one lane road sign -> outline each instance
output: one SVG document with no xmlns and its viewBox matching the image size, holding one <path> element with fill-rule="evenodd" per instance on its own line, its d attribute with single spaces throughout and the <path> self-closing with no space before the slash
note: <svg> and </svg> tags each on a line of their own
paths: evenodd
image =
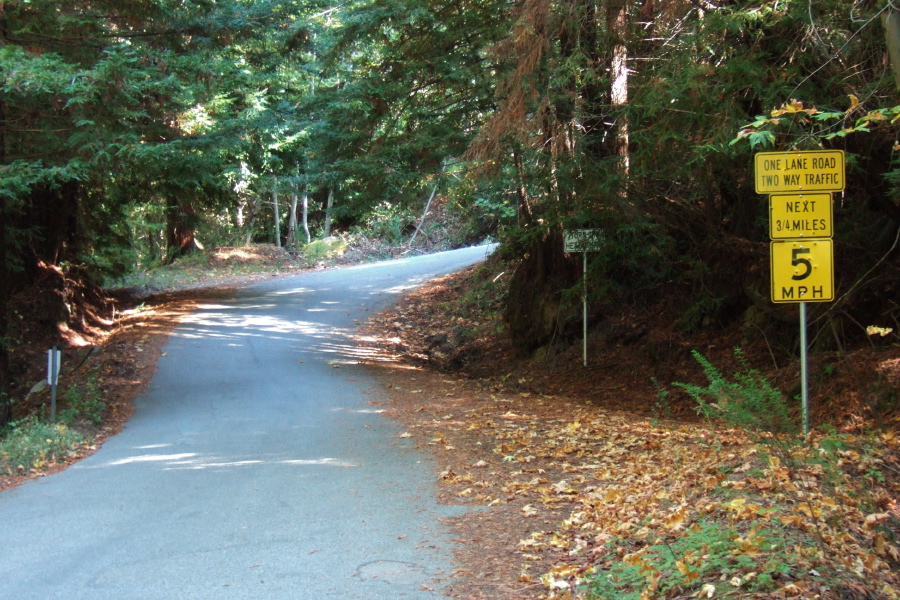
<svg viewBox="0 0 900 600">
<path fill-rule="evenodd" d="M 759 194 L 796 193 L 842 191 L 845 186 L 845 167 L 844 152 L 840 150 L 820 150 L 814 151 L 770 152 L 757 153 L 754 158 L 755 190 Z"/>
</svg>

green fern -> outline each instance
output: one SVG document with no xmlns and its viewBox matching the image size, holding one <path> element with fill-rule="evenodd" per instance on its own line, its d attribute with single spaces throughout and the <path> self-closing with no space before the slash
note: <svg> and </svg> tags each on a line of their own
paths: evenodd
<svg viewBox="0 0 900 600">
<path fill-rule="evenodd" d="M 696 411 L 705 417 L 720 419 L 731 425 L 740 427 L 756 433 L 775 434 L 790 433 L 796 431 L 796 425 L 791 418 L 790 411 L 783 395 L 768 379 L 757 370 L 751 367 L 741 349 L 737 347 L 734 351 L 741 370 L 735 374 L 730 382 L 712 363 L 696 350 L 691 353 L 700 365 L 709 384 L 704 386 L 694 384 L 674 383 L 690 395 L 697 404 Z"/>
</svg>

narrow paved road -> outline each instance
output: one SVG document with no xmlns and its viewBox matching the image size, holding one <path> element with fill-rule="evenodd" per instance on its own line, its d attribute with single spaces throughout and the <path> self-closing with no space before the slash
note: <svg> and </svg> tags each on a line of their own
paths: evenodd
<svg viewBox="0 0 900 600">
<path fill-rule="evenodd" d="M 245 288 L 234 300 L 204 305 L 173 332 L 149 392 L 138 400 L 136 413 L 121 434 L 109 440 L 96 454 L 63 472 L 0 494 L 0 599 L 137 599 L 426 599 L 442 597 L 434 580 L 453 571 L 449 540 L 438 519 L 453 510 L 434 502 L 434 474 L 426 460 L 397 437 L 397 429 L 368 402 L 366 368 L 353 365 L 359 354 L 353 337 L 356 324 L 406 290 L 435 276 L 482 260 L 489 249 L 482 247 L 365 266 L 311 273 Z"/>
</svg>

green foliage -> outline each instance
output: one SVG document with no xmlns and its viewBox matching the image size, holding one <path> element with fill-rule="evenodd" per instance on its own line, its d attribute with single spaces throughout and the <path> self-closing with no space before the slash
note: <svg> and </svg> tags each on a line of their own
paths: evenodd
<svg viewBox="0 0 900 600">
<path fill-rule="evenodd" d="M 657 399 L 652 409 L 653 414 L 657 418 L 671 418 L 672 414 L 672 406 L 669 398 L 670 392 L 660 384 L 656 377 L 651 377 L 651 382 L 657 394 Z"/>
<path fill-rule="evenodd" d="M 587 581 L 587 598 L 594 600 L 637 600 L 644 597 L 649 589 L 649 597 L 672 597 L 699 593 L 704 585 L 713 585 L 717 596 L 736 589 L 732 582 L 720 580 L 738 578 L 742 590 L 759 593 L 774 591 L 778 579 L 789 576 L 799 557 L 792 548 L 785 547 L 783 533 L 773 527 L 754 527 L 744 536 L 736 528 L 724 527 L 717 523 L 697 523 L 678 539 L 670 541 L 662 537 L 642 543 L 639 549 L 629 552 L 629 541 L 614 541 L 606 544 L 614 554 L 618 547 L 624 555 L 621 562 L 614 562 L 610 568 L 594 573 Z"/>
<path fill-rule="evenodd" d="M 876 447 L 874 440 L 878 437 L 872 434 L 856 435 L 836 431 L 833 427 L 827 426 L 821 428 L 825 433 L 815 441 L 815 451 L 802 454 L 796 451 L 790 455 L 791 464 L 799 468 L 813 468 L 823 473 L 822 483 L 832 494 L 845 490 L 848 471 L 854 477 L 867 481 L 851 494 L 855 501 L 867 512 L 878 512 L 878 488 L 888 480 L 885 473 L 884 449 Z M 848 469 L 852 463 L 852 470 Z"/>
<path fill-rule="evenodd" d="M 49 424 L 32 418 L 9 425 L 0 432 L 0 470 L 10 475 L 22 472 L 26 473 L 35 468 L 41 468 L 50 463 L 64 461 L 83 441 L 83 436 L 63 424 Z"/>
<path fill-rule="evenodd" d="M 724 298 L 715 297 L 707 290 L 702 290 L 695 294 L 690 306 L 678 319 L 676 324 L 682 329 L 688 332 L 693 332 L 702 328 L 710 319 L 716 315 L 723 304 Z"/>
<path fill-rule="evenodd" d="M 80 422 L 85 422 L 92 425 L 99 425 L 107 408 L 107 404 L 97 381 L 93 378 L 88 378 L 70 385 L 62 394 L 62 408 L 59 413 L 60 420 L 64 423 L 70 425 Z"/>
<path fill-rule="evenodd" d="M 782 434 L 796 431 L 797 427 L 793 422 L 788 407 L 780 390 L 776 388 L 758 371 L 749 366 L 740 348 L 735 348 L 734 353 L 742 370 L 734 374 L 733 381 L 727 380 L 720 371 L 696 350 L 691 353 L 701 366 L 709 384 L 704 386 L 694 384 L 676 383 L 672 384 L 687 392 L 697 404 L 696 409 L 699 414 L 711 419 L 721 419 L 730 425 L 741 427 L 757 434 Z"/>
<path fill-rule="evenodd" d="M 476 272 L 476 281 L 480 282 L 467 291 L 459 308 L 458 314 L 462 315 L 471 314 L 478 314 L 485 318 L 495 318 L 499 320 L 508 297 L 509 290 L 508 283 L 509 277 L 504 278 L 504 273 L 497 273 L 495 268 L 489 264 L 479 266 Z"/>
<path fill-rule="evenodd" d="M 755 150 L 760 145 L 760 150 L 776 146 L 777 134 L 788 132 L 802 139 L 802 143 L 795 141 L 792 146 L 821 146 L 824 142 L 844 137 L 853 133 L 869 133 L 877 129 L 882 130 L 895 128 L 900 120 L 900 106 L 876 108 L 859 115 L 860 109 L 859 99 L 850 94 L 850 107 L 844 111 L 821 111 L 813 106 L 806 107 L 803 102 L 793 100 L 771 111 L 771 117 L 757 116 L 756 120 L 744 126 L 729 144 L 734 145 L 746 139 Z"/>
<path fill-rule="evenodd" d="M 80 262 L 94 280 L 99 282 L 114 281 L 139 268 L 146 259 L 138 250 L 138 249 L 127 241 L 120 238 L 114 241 L 109 241 L 102 246 L 79 256 Z"/>
<path fill-rule="evenodd" d="M 292 41 L 304 11 L 320 11 L 320 6 L 288 0 L 168 3 L 156 0 L 114 2 L 102 0 L 89 6 L 77 0 L 37 0 L 5 7 L 3 17 L 7 43 L 0 51 L 0 73 L 4 74 L 2 112 L 3 166 L 0 182 L 10 197 L 5 208 L 20 219 L 4 222 L 13 251 L 5 254 L 12 267 L 20 263 L 29 238 L 41 237 L 36 228 L 29 228 L 40 210 L 31 206 L 35 191 L 77 180 L 78 191 L 71 199 L 80 205 L 78 241 L 85 246 L 65 245 L 86 261 L 91 270 L 103 276 L 119 276 L 132 267 L 146 267 L 167 253 L 145 228 L 135 228 L 128 218 L 148 205 L 165 207 L 166 213 L 152 225 L 174 230 L 168 209 L 175 203 L 188 207 L 208 229 L 211 243 L 229 235 L 218 216 L 227 214 L 237 192 L 226 175 L 246 167 L 248 183 L 300 166 L 303 119 L 298 119 L 299 99 L 305 95 L 305 76 L 297 61 L 304 58 Z"/>
<path fill-rule="evenodd" d="M 177 260 L 171 264 L 163 264 L 143 270 L 134 270 L 122 276 L 105 280 L 107 287 L 114 288 L 159 289 L 192 283 L 200 280 L 205 275 L 199 271 L 198 253 Z"/>
<path fill-rule="evenodd" d="M 415 226 L 417 217 L 412 210 L 403 206 L 385 201 L 370 209 L 362 218 L 356 230 L 366 236 L 380 239 L 391 245 L 398 246 L 408 241 Z"/>
<path fill-rule="evenodd" d="M 616 299 L 645 290 L 652 289 L 671 278 L 677 270 L 672 238 L 666 235 L 664 228 L 645 218 L 638 218 L 609 223 L 605 228 L 605 241 L 600 250 L 589 254 L 590 289 L 603 295 L 611 293 L 610 299 Z"/>
<path fill-rule="evenodd" d="M 342 255 L 346 250 L 348 246 L 347 242 L 339 237 L 333 239 L 317 240 L 312 242 L 304 247 L 304 253 L 310 265 L 324 259 Z"/>
</svg>

